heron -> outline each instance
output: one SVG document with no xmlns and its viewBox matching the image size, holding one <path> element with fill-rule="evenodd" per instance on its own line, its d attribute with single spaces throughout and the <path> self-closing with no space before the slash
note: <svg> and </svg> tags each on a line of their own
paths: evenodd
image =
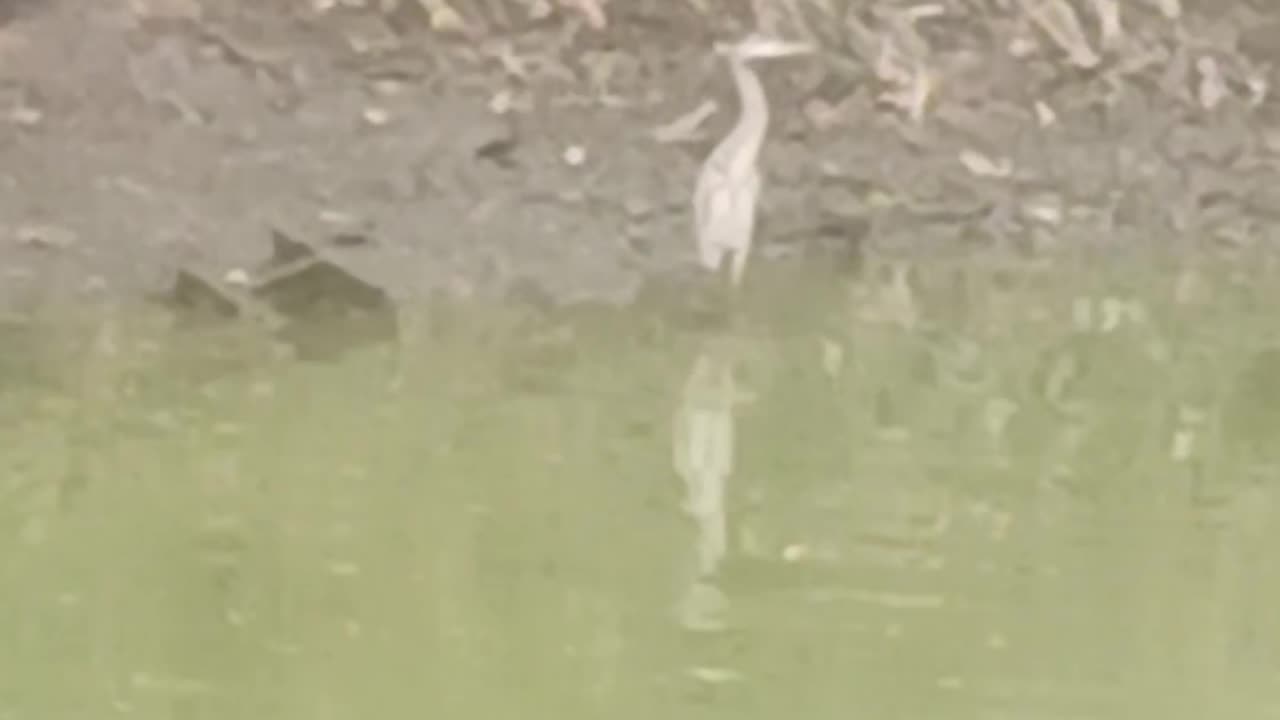
<svg viewBox="0 0 1280 720">
<path fill-rule="evenodd" d="M 761 185 L 758 158 L 768 128 L 769 112 L 763 86 L 750 65 L 753 60 L 784 57 L 813 52 L 813 47 L 806 43 L 790 42 L 756 33 L 735 44 L 716 43 L 716 53 L 727 58 L 739 97 L 741 110 L 737 123 L 706 159 L 699 174 L 693 199 L 699 259 L 704 268 L 715 273 L 721 272 L 726 254 L 731 256 L 730 280 L 737 287 L 743 278 L 754 232 L 757 201 Z"/>
</svg>

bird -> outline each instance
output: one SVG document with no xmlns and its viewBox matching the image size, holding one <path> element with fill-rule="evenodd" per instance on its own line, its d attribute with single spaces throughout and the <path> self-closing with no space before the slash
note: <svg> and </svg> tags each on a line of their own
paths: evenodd
<svg viewBox="0 0 1280 720">
<path fill-rule="evenodd" d="M 726 255 L 730 256 L 730 280 L 735 287 L 742 283 L 754 233 L 757 201 L 761 186 L 758 157 L 768 129 L 769 111 L 763 87 L 750 62 L 760 59 L 785 57 L 812 52 L 814 48 L 806 43 L 790 42 L 758 33 L 753 33 L 734 44 L 716 43 L 715 52 L 727 58 L 740 101 L 740 116 L 732 129 L 707 157 L 699 173 L 693 199 L 697 243 L 700 264 L 711 273 L 721 273 Z"/>
</svg>

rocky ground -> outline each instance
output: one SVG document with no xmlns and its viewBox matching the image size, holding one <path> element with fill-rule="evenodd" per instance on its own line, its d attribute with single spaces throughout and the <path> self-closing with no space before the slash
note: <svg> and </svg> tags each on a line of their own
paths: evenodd
<svg viewBox="0 0 1280 720">
<path fill-rule="evenodd" d="M 1108 21 L 1105 2 L 801 3 L 754 3 L 757 13 L 725 13 L 714 2 L 580 2 L 528 10 L 534 4 L 479 2 L 452 15 L 442 3 L 347 4 L 179 0 L 7 0 L 0 29 L 0 296 L 8 307 L 28 308 L 51 300 L 150 293 L 169 286 L 179 266 L 229 278 L 267 258 L 272 228 L 307 239 L 360 238 L 331 249 L 352 270 L 404 300 L 441 291 L 457 297 L 530 286 L 554 297 L 631 298 L 647 279 L 686 275 L 694 262 L 687 201 L 700 160 L 737 110 L 726 71 L 709 46 L 766 21 L 782 33 L 808 35 L 823 51 L 764 68 L 776 119 L 763 162 L 768 176 L 759 257 L 822 259 L 814 267 L 841 267 L 870 248 L 886 253 L 923 249 L 933 256 L 995 247 L 1033 253 L 1087 246 L 1257 248 L 1271 235 L 1280 203 L 1275 179 L 1280 136 L 1271 59 L 1280 56 L 1280 28 L 1267 4 L 1134 2 Z M 710 99 L 720 108 L 699 124 L 699 106 Z"/>
</svg>

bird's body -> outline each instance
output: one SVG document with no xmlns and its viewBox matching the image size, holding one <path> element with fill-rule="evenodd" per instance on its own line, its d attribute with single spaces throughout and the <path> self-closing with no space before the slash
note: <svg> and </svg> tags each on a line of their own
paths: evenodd
<svg viewBox="0 0 1280 720">
<path fill-rule="evenodd" d="M 752 59 L 785 56 L 809 51 L 808 46 L 752 35 L 737 45 L 717 48 L 728 58 L 741 106 L 740 118 L 731 131 L 715 148 L 705 162 L 699 175 L 694 196 L 695 220 L 700 264 L 709 271 L 721 272 L 726 256 L 731 256 L 730 278 L 735 286 L 742 281 L 754 234 L 757 202 L 761 186 L 761 177 L 757 162 L 768 128 L 769 112 L 763 86 L 749 64 Z"/>
</svg>

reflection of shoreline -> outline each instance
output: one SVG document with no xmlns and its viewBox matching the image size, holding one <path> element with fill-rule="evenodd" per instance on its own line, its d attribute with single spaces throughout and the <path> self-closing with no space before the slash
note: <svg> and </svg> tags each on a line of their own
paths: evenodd
<svg viewBox="0 0 1280 720">
<path fill-rule="evenodd" d="M 684 482 L 686 491 L 683 509 L 695 522 L 694 573 L 680 603 L 679 614 L 682 625 L 693 630 L 717 630 L 722 628 L 721 616 L 727 603 L 721 591 L 711 583 L 728 551 L 726 498 L 728 480 L 733 468 L 734 438 L 734 407 L 740 399 L 731 359 L 714 352 L 703 352 L 697 357 L 685 382 L 673 429 L 673 465 Z"/>
</svg>

